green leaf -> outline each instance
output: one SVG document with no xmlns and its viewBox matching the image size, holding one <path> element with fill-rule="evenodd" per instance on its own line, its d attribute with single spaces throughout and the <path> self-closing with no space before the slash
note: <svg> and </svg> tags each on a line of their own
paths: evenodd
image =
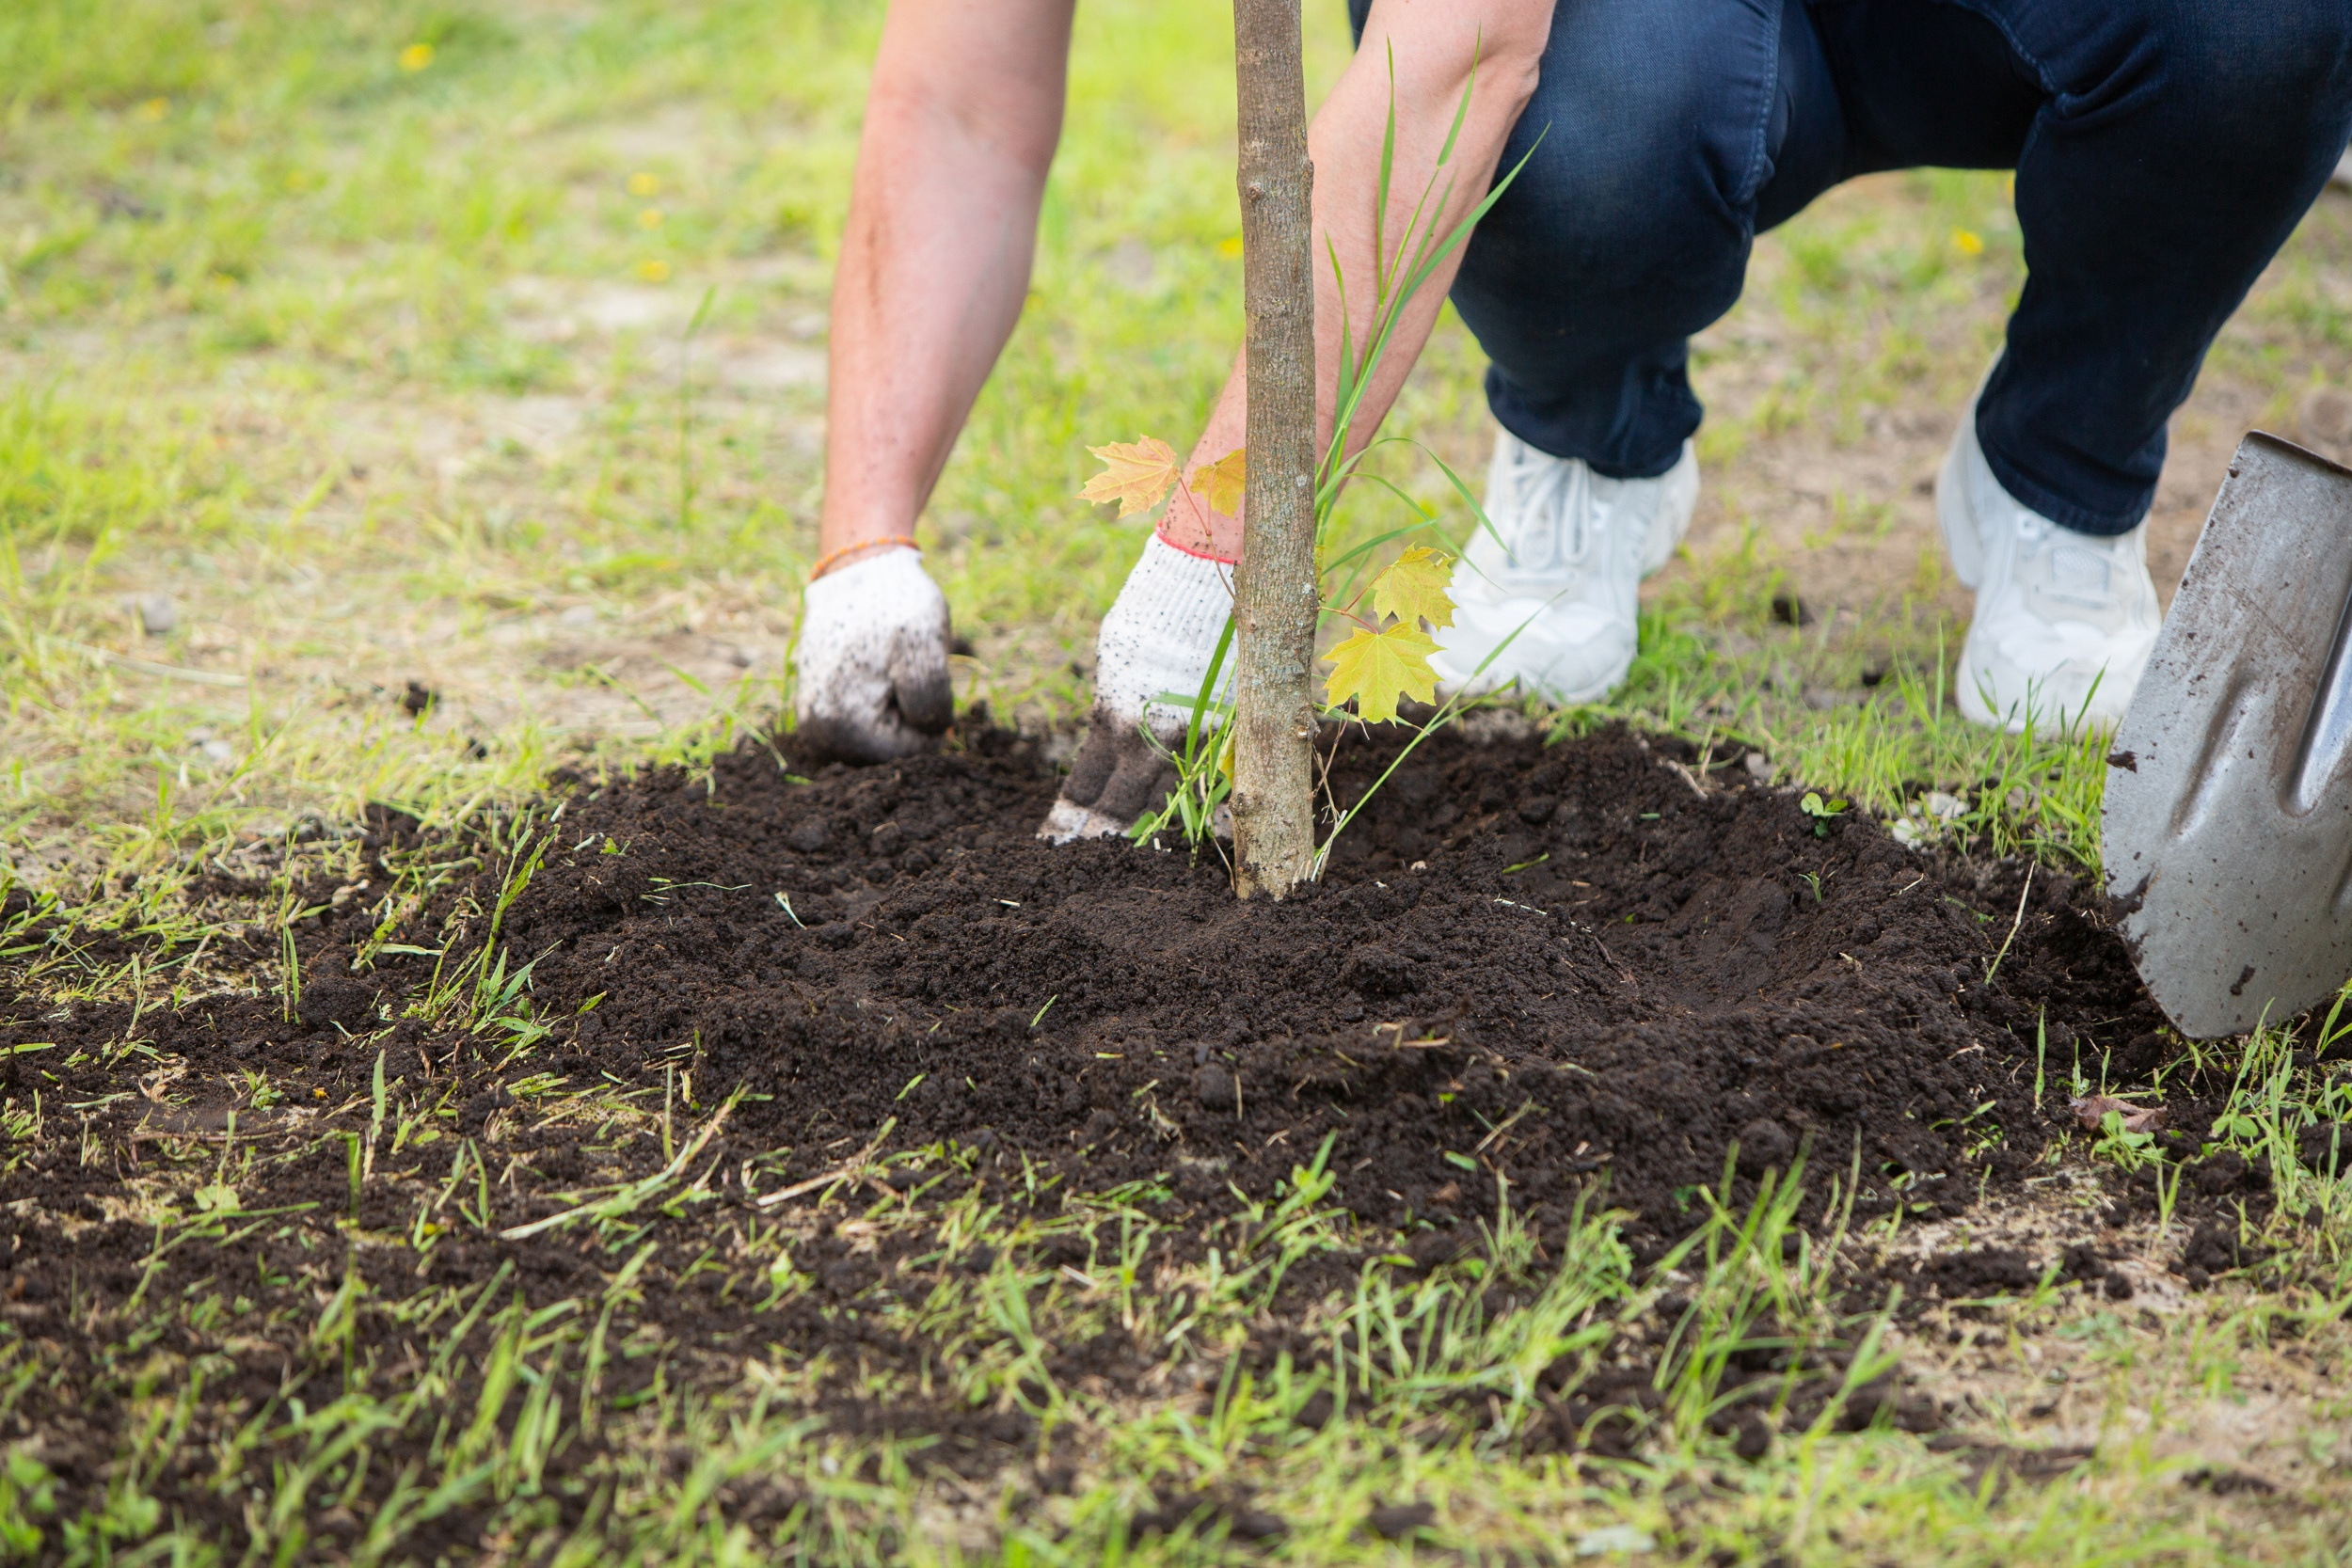
<svg viewBox="0 0 2352 1568">
<path fill-rule="evenodd" d="M 1454 1151 L 1449 1150 L 1444 1152 L 1444 1158 L 1448 1163 L 1467 1171 L 1475 1172 L 1478 1168 L 1476 1161 L 1471 1157 Z"/>
<path fill-rule="evenodd" d="M 1448 592 L 1452 572 L 1452 559 L 1441 552 L 1417 545 L 1407 548 L 1374 582 L 1372 591 L 1375 611 L 1381 616 L 1393 615 L 1406 626 L 1425 620 L 1432 628 L 1452 626 L 1454 604 Z"/>
<path fill-rule="evenodd" d="M 1801 799 L 1799 804 L 1802 811 L 1809 816 L 1824 820 L 1843 813 L 1848 808 L 1849 802 L 1841 799 L 1832 800 L 1825 802 L 1819 793 L 1807 791 Z"/>
<path fill-rule="evenodd" d="M 1407 695 L 1423 704 L 1435 700 L 1436 674 L 1426 660 L 1438 649 L 1434 640 L 1414 626 L 1401 623 L 1376 633 L 1360 628 L 1330 652 L 1331 673 L 1327 685 L 1327 701 L 1332 707 L 1355 699 L 1359 717 L 1371 723 L 1394 719 L 1400 699 Z"/>
</svg>

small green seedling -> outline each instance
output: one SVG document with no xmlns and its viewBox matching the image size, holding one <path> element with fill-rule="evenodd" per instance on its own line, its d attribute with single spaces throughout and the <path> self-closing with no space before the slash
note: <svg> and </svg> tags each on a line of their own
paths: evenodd
<svg viewBox="0 0 2352 1568">
<path fill-rule="evenodd" d="M 1841 799 L 1825 801 L 1819 793 L 1809 791 L 1804 795 L 1799 802 L 1800 809 L 1812 820 L 1816 837 L 1826 837 L 1830 822 L 1848 809 L 1848 802 Z"/>
<path fill-rule="evenodd" d="M 2256 1145 L 2264 1138 L 2265 1130 L 2262 1123 L 2250 1115 L 2229 1113 L 2216 1118 L 2212 1125 L 2212 1132 L 2217 1142 L 2208 1145 L 2208 1148 L 2223 1148 L 2234 1143 Z"/>
<path fill-rule="evenodd" d="M 2122 1113 L 2109 1109 L 2100 1119 L 2101 1135 L 2092 1148 L 2092 1156 L 2110 1159 L 2126 1170 L 2136 1170 L 2148 1160 L 2160 1158 L 2154 1148 L 2155 1137 L 2151 1132 L 2127 1130 Z"/>
</svg>

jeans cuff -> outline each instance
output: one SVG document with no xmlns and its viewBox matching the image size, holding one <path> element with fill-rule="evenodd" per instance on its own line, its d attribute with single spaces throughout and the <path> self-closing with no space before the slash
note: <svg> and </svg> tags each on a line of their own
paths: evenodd
<svg viewBox="0 0 2352 1568">
<path fill-rule="evenodd" d="M 1619 460 L 1600 458 L 1574 449 L 1574 443 L 1563 443 L 1556 433 L 1548 432 L 1507 415 L 1493 398 L 1489 399 L 1490 414 L 1503 430 L 1532 448 L 1558 459 L 1584 461 L 1597 476 L 1613 481 L 1656 479 L 1670 471 L 1681 458 L 1688 436 L 1677 436 L 1656 462 L 1629 464 Z"/>
<path fill-rule="evenodd" d="M 2090 536 L 2110 538 L 2127 533 L 2145 520 L 2153 496 L 2153 488 L 2125 513 L 2099 512 L 2079 505 L 2028 478 L 1984 440 L 1980 424 L 1978 440 L 1993 475 L 2011 499 L 2067 530 Z"/>
</svg>

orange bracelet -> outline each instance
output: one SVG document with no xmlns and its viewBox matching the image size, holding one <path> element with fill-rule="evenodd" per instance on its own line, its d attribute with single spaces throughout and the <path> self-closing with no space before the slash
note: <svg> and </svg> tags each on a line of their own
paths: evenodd
<svg viewBox="0 0 2352 1568">
<path fill-rule="evenodd" d="M 898 546 L 916 548 L 916 541 L 912 535 L 895 535 L 864 541 L 840 547 L 820 557 L 810 569 L 809 580 L 813 581 L 822 577 L 834 563 L 862 551 Z"/>
</svg>

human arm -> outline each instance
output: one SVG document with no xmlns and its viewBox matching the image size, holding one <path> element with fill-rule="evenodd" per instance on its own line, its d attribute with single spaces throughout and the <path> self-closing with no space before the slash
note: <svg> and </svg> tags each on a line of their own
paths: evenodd
<svg viewBox="0 0 2352 1568">
<path fill-rule="evenodd" d="M 1490 188 L 1505 141 L 1534 92 L 1554 0 L 1374 0 L 1359 47 L 1309 128 L 1313 186 L 1318 450 L 1331 437 L 1343 320 L 1359 355 L 1372 326 L 1375 265 L 1375 225 L 1381 152 L 1391 100 L 1391 59 L 1397 139 L 1382 236 L 1392 255 L 1431 177 L 1474 69 L 1477 80 L 1461 131 L 1420 222 L 1445 236 L 1468 215 Z M 1456 246 L 1406 306 L 1353 421 L 1351 451 L 1369 443 L 1426 341 L 1461 259 Z M 1244 518 L 1213 511 L 1203 497 L 1180 486 L 1159 529 L 1162 537 L 1179 548 L 1227 562 L 1240 558 Z M 1239 356 L 1186 468 L 1187 473 L 1244 445 L 1248 386 Z M 1344 317 L 1331 263 L 1334 253 L 1348 286 Z"/>
<path fill-rule="evenodd" d="M 828 554 L 866 540 L 910 535 L 970 410 L 1016 322 L 1028 288 L 1040 204 L 1061 127 L 1073 0 L 895 0 L 889 9 L 869 94 L 832 300 L 825 490 L 820 527 L 821 548 Z"/>
<path fill-rule="evenodd" d="M 920 749 L 949 719 L 946 606 L 910 551 L 914 526 L 980 388 L 1016 322 L 1027 290 L 1040 203 L 1061 125 L 1073 0 L 893 0 L 873 73 L 831 308 L 826 472 L 818 563 L 803 613 L 798 712 L 814 743 L 856 757 L 887 757 Z"/>
</svg>

